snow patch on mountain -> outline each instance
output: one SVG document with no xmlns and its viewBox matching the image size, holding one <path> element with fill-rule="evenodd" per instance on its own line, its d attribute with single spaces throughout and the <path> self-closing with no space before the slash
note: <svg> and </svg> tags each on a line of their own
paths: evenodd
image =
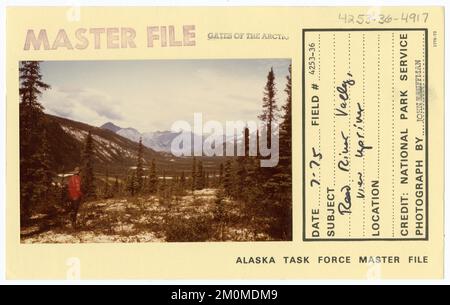
<svg viewBox="0 0 450 305">
<path fill-rule="evenodd" d="M 79 129 L 78 129 L 63 125 L 61 125 L 61 128 L 67 133 L 73 137 L 77 140 L 81 142 L 84 142 L 85 138 L 86 140 L 87 132 Z"/>
<path fill-rule="evenodd" d="M 101 128 L 110 130 L 121 136 L 126 138 L 135 142 L 139 142 L 141 138 L 143 145 L 154 150 L 158 152 L 172 153 L 172 141 L 178 136 L 182 134 L 181 132 L 163 131 L 150 132 L 146 132 L 142 133 L 137 130 L 133 128 L 121 128 L 109 122 L 101 126 Z M 243 134 L 239 134 L 237 135 L 224 135 L 224 142 L 223 140 L 224 147 L 227 143 L 231 143 L 235 142 L 241 144 L 243 140 Z M 194 146 L 194 133 L 185 131 L 183 133 L 183 137 L 191 137 L 191 145 Z M 204 143 L 209 136 L 204 134 L 202 142 Z"/>
</svg>

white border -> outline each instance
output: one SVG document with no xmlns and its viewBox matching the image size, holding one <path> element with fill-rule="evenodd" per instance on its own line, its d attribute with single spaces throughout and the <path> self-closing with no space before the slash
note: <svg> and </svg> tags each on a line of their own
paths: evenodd
<svg viewBox="0 0 450 305">
<path fill-rule="evenodd" d="M 5 58 L 6 46 L 6 29 L 5 6 L 71 6 L 75 5 L 94 6 L 216 6 L 349 6 L 428 6 L 432 5 L 445 6 L 445 19 L 449 18 L 448 8 L 445 1 L 436 1 L 432 0 L 424 1 L 411 0 L 381 1 L 322 1 L 318 0 L 310 1 L 280 0 L 276 1 L 260 0 L 231 0 L 227 1 L 219 0 L 213 2 L 206 0 L 180 0 L 164 1 L 158 0 L 154 1 L 134 0 L 120 1 L 114 0 L 12 0 L 0 1 L 0 46 L 0 158 L 0 285 L 5 284 L 111 284 L 193 284 L 197 285 L 220 284 L 262 284 L 266 285 L 277 284 L 336 284 L 336 281 L 286 280 L 288 281 L 271 280 L 257 281 L 253 280 L 249 281 L 240 280 L 236 281 L 228 280 L 213 281 L 209 280 L 163 281 L 85 281 L 81 282 L 59 281 L 5 281 L 5 251 L 6 180 L 6 171 L 5 167 L 6 161 L 6 80 Z M 450 284 L 450 243 L 447 239 L 450 234 L 450 209 L 445 208 L 445 232 L 447 237 L 445 245 L 445 281 L 339 281 L 339 284 L 441 284 Z M 447 137 L 450 133 L 450 121 L 448 110 L 449 107 L 445 107 L 445 115 L 449 120 L 445 120 L 445 150 L 449 151 L 449 142 Z M 446 21 L 445 32 L 445 57 L 448 53 L 447 43 L 450 36 L 450 32 Z M 450 89 L 450 81 L 447 75 L 449 62 L 445 60 L 445 87 Z M 445 162 L 445 178 L 450 173 L 450 165 L 446 157 Z M 449 192 L 445 192 L 445 203 L 450 200 Z M 447 179 L 445 179 L 445 190 L 449 184 Z M 445 99 L 447 105 L 448 99 L 446 94 Z"/>
</svg>

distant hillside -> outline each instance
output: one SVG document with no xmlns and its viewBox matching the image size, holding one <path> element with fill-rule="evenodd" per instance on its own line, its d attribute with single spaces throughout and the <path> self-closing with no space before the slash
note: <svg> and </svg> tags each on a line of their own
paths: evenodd
<svg viewBox="0 0 450 305">
<path fill-rule="evenodd" d="M 113 175 L 124 175 L 129 168 L 136 165 L 138 143 L 122 136 L 111 130 L 118 126 L 111 124 L 106 124 L 101 127 L 97 127 L 67 119 L 51 115 L 46 115 L 47 119 L 46 129 L 49 136 L 49 142 L 54 170 L 61 173 L 70 171 L 75 167 L 80 165 L 84 142 L 89 130 L 93 136 L 95 151 L 95 171 L 102 173 L 107 169 Z M 144 147 L 144 166 L 148 166 L 154 158 L 159 171 L 165 170 L 169 176 L 173 172 L 179 172 L 184 171 L 189 174 L 192 164 L 192 157 L 178 158 L 168 153 L 154 151 L 152 148 Z M 203 158 L 206 167 L 215 170 L 220 162 L 221 158 Z"/>
</svg>

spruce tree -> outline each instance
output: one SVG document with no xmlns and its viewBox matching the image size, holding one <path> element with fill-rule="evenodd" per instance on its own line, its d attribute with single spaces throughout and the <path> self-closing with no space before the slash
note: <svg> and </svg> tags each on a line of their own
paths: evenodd
<svg viewBox="0 0 450 305">
<path fill-rule="evenodd" d="M 279 234 L 281 238 L 288 240 L 292 240 L 292 149 L 291 145 L 292 139 L 292 89 L 291 66 L 289 66 L 289 73 L 286 79 L 286 86 L 285 91 L 287 95 L 286 104 L 282 107 L 283 115 L 280 130 L 279 163 L 275 177 L 277 186 L 275 191 L 277 195 L 276 202 L 280 203 L 277 205 L 278 210 L 274 212 L 278 217 L 278 223 L 277 225 L 280 229 Z"/>
<path fill-rule="evenodd" d="M 221 163 L 219 169 L 218 185 L 220 187 L 222 186 L 223 182 L 224 171 L 224 167 L 223 163 Z"/>
<path fill-rule="evenodd" d="M 244 197 L 245 181 L 247 173 L 246 166 L 246 161 L 245 157 L 238 157 L 235 162 L 235 175 L 234 184 L 233 197 L 241 201 Z"/>
<path fill-rule="evenodd" d="M 81 169 L 82 177 L 82 189 L 86 199 L 91 199 L 96 197 L 95 179 L 94 172 L 94 144 L 92 134 L 90 130 L 87 135 L 85 140 L 85 144 L 82 159 L 82 171 Z"/>
<path fill-rule="evenodd" d="M 153 158 L 151 165 L 149 176 L 149 193 L 152 194 L 156 194 L 158 187 L 158 180 L 156 166 L 155 161 Z"/>
<path fill-rule="evenodd" d="M 229 196 L 233 196 L 233 174 L 232 163 L 230 159 L 228 159 L 225 164 L 224 169 L 223 187 L 224 187 L 225 194 Z"/>
<path fill-rule="evenodd" d="M 191 176 L 191 186 L 192 192 L 194 192 L 196 188 L 196 170 L 197 172 L 196 163 L 196 159 L 194 156 L 193 160 Z"/>
<path fill-rule="evenodd" d="M 247 167 L 249 152 L 249 130 L 247 126 L 244 130 L 243 138 L 244 140 L 244 149 L 245 155 L 237 157 L 236 162 L 236 172 L 235 187 L 235 191 L 234 198 L 241 200 L 245 200 L 245 195 L 247 171 Z"/>
<path fill-rule="evenodd" d="M 109 171 L 107 168 L 105 171 L 105 183 L 103 193 L 105 199 L 109 198 L 111 196 L 109 182 Z"/>
<path fill-rule="evenodd" d="M 186 179 L 184 171 L 183 171 L 180 178 L 180 191 L 182 195 L 184 194 L 186 185 Z"/>
<path fill-rule="evenodd" d="M 166 187 L 166 172 L 164 169 L 162 172 L 162 176 L 161 189 L 165 189 Z"/>
<path fill-rule="evenodd" d="M 133 196 L 136 194 L 136 184 L 137 186 L 136 179 L 136 174 L 135 170 L 132 170 L 130 174 L 128 175 L 127 180 L 127 190 L 130 195 Z"/>
<path fill-rule="evenodd" d="M 204 188 L 205 184 L 205 179 L 204 175 L 203 164 L 201 160 L 198 162 L 196 174 L 196 190 L 201 190 Z"/>
<path fill-rule="evenodd" d="M 43 138 L 44 128 L 44 124 L 43 107 L 38 100 L 44 90 L 50 89 L 49 85 L 43 82 L 39 61 L 20 61 L 19 74 L 20 85 L 19 89 L 20 101 L 19 108 L 20 142 L 20 190 L 21 220 L 26 221 L 30 215 L 31 208 L 38 203 L 47 192 L 49 185 L 45 185 L 49 178 L 48 164 L 43 164 L 49 159 L 45 155 L 48 148 L 47 144 Z"/>
<path fill-rule="evenodd" d="M 113 187 L 112 195 L 115 197 L 117 197 L 120 193 L 120 185 L 118 175 L 117 177 L 116 175 L 115 180 Z"/>
<path fill-rule="evenodd" d="M 275 77 L 274 72 L 272 67 L 268 74 L 265 88 L 263 94 L 262 114 L 259 117 L 266 126 L 267 130 L 267 146 L 271 148 L 272 130 L 272 123 L 276 123 L 278 116 L 278 112 L 279 110 L 276 104 L 276 98 Z M 270 167 L 268 168 L 261 168 L 259 171 L 259 176 L 258 178 L 262 185 L 261 185 L 264 192 L 264 198 L 265 198 L 263 202 L 265 205 L 273 203 L 274 187 L 275 189 L 277 182 L 273 180 L 276 172 L 276 168 Z M 266 212 L 270 210 L 265 207 Z"/>
<path fill-rule="evenodd" d="M 25 136 L 23 140 L 29 138 L 33 139 L 33 136 L 39 135 L 42 131 L 42 120 L 44 107 L 42 105 L 37 99 L 42 95 L 43 91 L 50 89 L 50 86 L 42 81 L 42 75 L 40 71 L 40 61 L 24 61 L 20 63 L 19 74 L 20 85 L 19 92 L 21 100 L 20 102 L 21 128 L 21 136 Z M 33 144 L 23 141 L 22 145 L 29 145 Z"/>
<path fill-rule="evenodd" d="M 34 182 L 36 189 L 36 200 L 42 200 L 47 203 L 50 198 L 51 193 L 54 174 L 51 169 L 51 155 L 49 147 L 47 133 L 45 129 L 42 137 L 42 141 L 38 151 L 32 158 L 36 165 L 36 169 L 35 176 L 36 180 Z"/>
<path fill-rule="evenodd" d="M 216 192 L 215 206 L 214 213 L 214 218 L 215 220 L 218 224 L 218 240 L 222 241 L 224 236 L 225 218 L 225 193 L 223 189 L 219 188 Z"/>
<path fill-rule="evenodd" d="M 266 124 L 267 132 L 267 146 L 271 148 L 272 125 L 277 119 L 279 109 L 276 103 L 276 98 L 275 75 L 272 67 L 267 76 L 267 80 L 266 85 L 264 89 L 263 96 L 263 106 L 262 104 L 263 109 L 262 114 L 258 117 Z"/>
<path fill-rule="evenodd" d="M 142 138 L 140 138 L 139 142 L 137 158 L 136 175 L 136 192 L 140 192 L 142 191 L 144 186 L 144 182 L 143 177 L 144 177 L 143 158 L 143 154 L 144 148 L 142 142 Z"/>
<path fill-rule="evenodd" d="M 256 157 L 252 157 L 247 160 L 247 164 L 246 171 L 247 169 L 245 180 L 245 192 L 243 200 L 247 203 L 247 208 L 254 209 L 254 212 L 261 212 L 261 207 L 257 205 L 263 201 L 265 196 L 263 192 L 261 177 L 261 169 L 259 165 L 259 159 Z"/>
<path fill-rule="evenodd" d="M 204 178 L 204 188 L 209 188 L 210 186 L 210 173 L 205 171 Z"/>
<path fill-rule="evenodd" d="M 218 188 L 218 184 L 217 173 L 214 169 L 209 175 L 208 178 L 208 187 L 211 188 Z"/>
<path fill-rule="evenodd" d="M 291 159 L 292 149 L 291 145 L 292 141 L 292 87 L 291 70 L 291 66 L 289 66 L 289 73 L 286 79 L 287 81 L 285 91 L 287 95 L 286 103 L 282 106 L 283 114 L 282 121 L 280 126 L 279 157 L 279 169 L 283 171 L 284 176 L 281 180 L 285 182 L 287 186 L 291 184 Z"/>
</svg>

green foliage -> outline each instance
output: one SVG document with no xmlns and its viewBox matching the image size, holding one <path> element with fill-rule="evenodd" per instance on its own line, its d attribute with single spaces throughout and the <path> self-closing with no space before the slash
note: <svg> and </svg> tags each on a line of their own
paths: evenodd
<svg viewBox="0 0 450 305">
<path fill-rule="evenodd" d="M 127 176 L 126 187 L 127 192 L 132 196 L 135 196 L 137 188 L 137 184 L 136 173 L 133 169 L 130 174 Z"/>
<path fill-rule="evenodd" d="M 231 196 L 232 196 L 234 192 L 233 188 L 234 180 L 232 169 L 232 165 L 231 160 L 228 159 L 225 164 L 224 169 L 223 185 L 224 189 L 226 195 Z"/>
<path fill-rule="evenodd" d="M 144 178 L 143 158 L 143 152 L 144 150 L 142 142 L 142 138 L 140 138 L 139 142 L 137 158 L 136 173 L 136 189 L 135 191 L 139 193 L 143 191 L 144 187 L 144 183 L 143 176 Z"/>
<path fill-rule="evenodd" d="M 41 111 L 45 108 L 39 103 L 38 99 L 42 94 L 43 91 L 50 89 L 50 85 L 49 85 L 42 81 L 42 75 L 40 71 L 40 61 L 21 61 L 19 69 L 19 75 L 20 85 L 19 92 L 21 99 L 21 103 L 26 104 L 29 108 L 29 110 L 37 110 Z"/>
<path fill-rule="evenodd" d="M 202 161 L 198 161 L 196 173 L 195 171 L 195 189 L 198 190 L 202 190 L 205 186 L 205 174 L 203 169 L 203 165 Z"/>
<path fill-rule="evenodd" d="M 115 181 L 113 185 L 112 191 L 112 195 L 115 197 L 119 196 L 121 193 L 121 188 L 118 176 L 116 176 L 115 179 Z"/>
<path fill-rule="evenodd" d="M 224 234 L 224 229 L 226 217 L 225 200 L 225 195 L 224 190 L 220 188 L 216 193 L 215 207 L 214 212 L 214 219 L 217 223 L 218 229 L 218 238 L 219 240 L 223 240 Z"/>
<path fill-rule="evenodd" d="M 245 189 L 246 185 L 245 185 L 247 174 L 247 157 L 238 157 L 236 160 L 235 167 L 234 190 L 233 194 L 236 199 L 243 200 L 245 197 Z"/>
<path fill-rule="evenodd" d="M 51 163 L 49 150 L 48 139 L 45 129 L 45 119 L 43 113 L 43 107 L 38 100 L 44 90 L 48 89 L 51 87 L 42 81 L 42 76 L 40 72 L 40 62 L 36 61 L 24 61 L 20 63 L 19 72 L 20 88 L 19 86 L 20 102 L 19 106 L 20 148 L 20 187 L 21 221 L 27 221 L 30 215 L 31 209 L 43 200 L 47 200 L 51 186 L 52 178 L 53 174 L 50 169 Z"/>
<path fill-rule="evenodd" d="M 291 145 L 292 141 L 292 89 L 291 66 L 289 66 L 289 73 L 285 90 L 288 97 L 283 108 L 284 113 L 283 120 L 280 127 L 280 138 L 279 153 L 280 159 L 277 167 L 277 171 L 274 176 L 275 189 L 275 202 L 274 215 L 276 215 L 279 223 L 275 226 L 278 231 L 274 234 L 286 239 L 292 239 L 292 149 Z"/>
<path fill-rule="evenodd" d="M 269 220 L 267 231 L 274 238 L 278 240 L 292 240 L 292 186 L 291 147 L 292 135 L 291 114 L 292 92 L 291 74 L 287 76 L 286 92 L 288 97 L 285 104 L 282 108 L 283 114 L 280 129 L 279 155 L 281 160 L 276 167 L 260 168 L 260 157 L 249 157 L 249 131 L 247 127 L 244 131 L 245 156 L 235 158 L 233 164 L 229 159 L 220 170 L 220 175 L 225 194 L 217 193 L 217 202 L 223 202 L 221 196 L 225 195 L 242 203 L 247 214 L 261 217 Z M 263 112 L 259 117 L 268 127 L 268 144 L 271 145 L 271 124 L 277 120 L 279 108 L 276 103 L 275 76 L 272 68 L 268 74 L 263 96 Z M 220 209 L 216 214 L 220 216 Z"/>
<path fill-rule="evenodd" d="M 148 189 L 150 194 L 154 194 L 157 192 L 158 186 L 158 180 L 156 166 L 155 161 L 153 158 L 151 165 L 149 176 L 149 184 Z"/>
<path fill-rule="evenodd" d="M 168 241 L 182 242 L 189 241 L 225 240 L 236 234 L 226 228 L 235 224 L 253 230 L 244 230 L 242 239 L 257 237 L 259 233 L 275 240 L 292 240 L 292 176 L 291 156 L 292 124 L 291 120 L 292 88 L 291 77 L 289 74 L 285 91 L 288 97 L 282 108 L 280 131 L 279 165 L 272 168 L 260 168 L 260 157 L 249 157 L 249 129 L 245 127 L 244 134 L 245 155 L 234 158 L 229 158 L 213 172 L 210 167 L 202 162 L 203 158 L 192 158 L 191 174 L 189 172 L 190 160 L 186 158 L 184 168 L 186 172 L 171 167 L 170 179 L 166 179 L 166 173 L 164 169 L 169 167 L 158 158 L 158 170 L 150 150 L 145 150 L 141 139 L 138 145 L 133 143 L 132 150 L 137 151 L 137 159 L 130 158 L 125 162 L 114 160 L 120 166 L 137 166 L 121 177 L 123 183 L 121 187 L 119 177 L 115 175 L 115 183 L 109 184 L 109 165 L 102 164 L 100 158 L 95 156 L 95 142 L 90 131 L 86 137 L 81 157 L 83 193 L 88 197 L 95 197 L 96 191 L 95 185 L 99 185 L 99 193 L 105 198 L 121 196 L 122 188 L 132 196 L 141 195 L 130 199 L 134 201 L 144 201 L 151 197 L 154 203 L 159 202 L 164 215 L 160 225 Z M 52 137 L 47 137 L 45 130 L 52 130 L 52 134 L 61 128 L 56 122 L 54 125 L 46 124 L 41 108 L 34 102 L 28 105 L 25 101 L 27 96 L 38 96 L 38 90 L 33 94 L 23 91 L 21 106 L 21 136 L 21 203 L 33 203 L 52 196 L 52 159 L 65 157 L 52 153 Z M 277 94 L 275 88 L 275 76 L 272 68 L 268 74 L 262 101 L 262 113 L 259 117 L 268 126 L 278 118 Z M 212 208 L 204 214 L 185 212 L 185 204 L 180 205 L 189 189 L 193 192 L 193 206 Z M 203 196 L 209 192 L 195 192 L 193 191 L 212 187 L 217 188 L 214 201 L 203 202 Z M 105 179 L 94 180 L 94 160 L 99 163 L 97 169 L 101 171 L 105 170 Z M 144 170 L 145 160 L 153 159 L 148 170 Z M 142 205 L 142 214 L 151 210 Z M 158 179 L 157 170 L 162 174 L 162 180 Z M 38 120 L 22 121 L 24 117 Z M 118 169 L 112 167 L 112 173 L 117 173 Z"/>
<path fill-rule="evenodd" d="M 214 214 L 214 219 L 220 222 L 224 220 L 225 216 L 225 208 L 224 206 L 225 194 L 222 188 L 216 191 L 215 207 Z"/>
<path fill-rule="evenodd" d="M 278 114 L 279 109 L 276 103 L 276 92 L 275 75 L 272 67 L 267 76 L 267 82 L 263 94 L 263 102 L 262 106 L 263 110 L 261 115 L 259 117 L 262 121 L 266 123 L 267 128 L 267 132 L 268 140 L 267 138 L 268 147 L 271 147 L 272 123 L 277 120 Z"/>
<path fill-rule="evenodd" d="M 196 183 L 197 173 L 196 175 L 197 168 L 196 163 L 196 159 L 194 156 L 192 163 L 191 181 L 191 185 L 192 193 L 196 188 L 197 184 Z"/>
<path fill-rule="evenodd" d="M 110 186 L 109 179 L 110 181 L 109 171 L 110 170 L 106 169 L 104 179 L 105 177 L 104 183 L 103 194 L 103 198 L 108 199 L 118 195 L 119 191 L 118 188 L 118 179 L 116 176 L 116 180 L 115 183 L 117 183 L 117 187 L 114 183 L 113 187 Z"/>
<path fill-rule="evenodd" d="M 178 196 L 184 196 L 186 191 L 186 179 L 185 174 L 183 171 L 180 176 L 180 177 L 175 176 L 175 180 L 173 182 L 173 192 L 176 197 L 177 195 L 176 201 L 179 200 Z"/>
<path fill-rule="evenodd" d="M 223 163 L 220 164 L 218 182 L 219 182 L 219 186 L 223 186 L 224 169 L 224 167 Z"/>
</svg>

